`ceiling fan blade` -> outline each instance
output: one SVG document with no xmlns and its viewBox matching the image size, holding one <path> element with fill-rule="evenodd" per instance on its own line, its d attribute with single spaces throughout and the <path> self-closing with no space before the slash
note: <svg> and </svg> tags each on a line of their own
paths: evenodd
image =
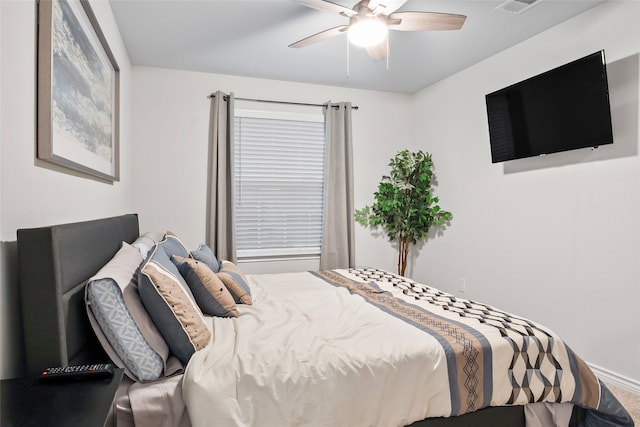
<svg viewBox="0 0 640 427">
<path fill-rule="evenodd" d="M 295 48 L 307 47 L 306 46 L 322 41 L 344 33 L 348 27 L 346 24 L 341 26 L 335 27 L 315 34 L 300 40 L 288 46 L 290 47 Z"/>
<path fill-rule="evenodd" d="M 446 13 L 426 12 L 396 12 L 388 16 L 391 21 L 401 20 L 399 23 L 389 22 L 389 29 L 404 31 L 414 31 L 427 30 L 431 31 L 450 30 L 458 30 L 462 27 L 466 19 L 465 15 L 450 14 Z"/>
<path fill-rule="evenodd" d="M 340 14 L 344 16 L 350 17 L 358 14 L 353 10 L 344 6 L 329 1 L 323 0 L 292 0 L 295 2 L 308 7 L 311 8 L 322 11 L 327 12 Z"/>
<path fill-rule="evenodd" d="M 387 59 L 387 53 L 388 55 L 387 46 L 387 37 L 385 40 L 378 44 L 373 46 L 367 47 L 366 50 L 371 59 L 378 61 L 379 60 L 383 60 Z"/>
<path fill-rule="evenodd" d="M 375 14 L 389 15 L 401 7 L 405 4 L 407 0 L 370 0 L 369 5 L 369 9 L 373 10 Z"/>
</svg>

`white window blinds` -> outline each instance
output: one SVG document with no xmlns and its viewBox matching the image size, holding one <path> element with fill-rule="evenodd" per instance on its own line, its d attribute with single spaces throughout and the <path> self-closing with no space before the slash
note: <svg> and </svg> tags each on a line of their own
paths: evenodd
<svg viewBox="0 0 640 427">
<path fill-rule="evenodd" d="M 324 125 L 322 116 L 297 116 L 293 119 L 274 118 L 264 114 L 237 111 L 235 119 L 235 170 L 236 238 L 238 258 L 295 256 L 300 255 L 315 255 L 320 253 L 322 225 L 324 168 Z"/>
</svg>

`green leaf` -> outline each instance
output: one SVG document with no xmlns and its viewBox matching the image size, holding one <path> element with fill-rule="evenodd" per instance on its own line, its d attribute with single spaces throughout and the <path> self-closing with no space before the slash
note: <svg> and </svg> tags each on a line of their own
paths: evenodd
<svg viewBox="0 0 640 427">
<path fill-rule="evenodd" d="M 403 150 L 389 161 L 390 173 L 383 176 L 374 195 L 374 204 L 355 211 L 355 220 L 363 226 L 381 227 L 392 242 L 404 239 L 414 245 L 426 238 L 431 227 L 439 227 L 452 219 L 452 213 L 441 209 L 438 197 L 433 196 L 432 180 L 434 180 L 433 165 L 431 155 L 422 151 L 414 152 Z"/>
</svg>

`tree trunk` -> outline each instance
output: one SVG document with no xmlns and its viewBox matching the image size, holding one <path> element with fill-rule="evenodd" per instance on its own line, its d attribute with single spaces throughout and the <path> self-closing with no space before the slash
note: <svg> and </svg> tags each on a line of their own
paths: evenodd
<svg viewBox="0 0 640 427">
<path fill-rule="evenodd" d="M 399 244 L 398 249 L 399 249 L 398 260 L 398 274 L 404 277 L 406 269 L 408 257 L 408 253 L 410 244 L 408 238 L 401 237 L 399 240 Z"/>
</svg>

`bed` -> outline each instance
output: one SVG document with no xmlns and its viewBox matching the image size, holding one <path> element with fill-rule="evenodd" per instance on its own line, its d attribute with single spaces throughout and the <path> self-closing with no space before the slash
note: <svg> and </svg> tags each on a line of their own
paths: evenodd
<svg viewBox="0 0 640 427">
<path fill-rule="evenodd" d="M 74 223 L 18 230 L 18 256 L 27 368 L 31 375 L 46 367 L 109 361 L 126 368 L 128 374 L 116 398 L 108 424 L 122 426 L 241 426 L 326 425 L 338 426 L 409 425 L 413 427 L 460 426 L 634 426 L 630 416 L 581 359 L 553 333 L 540 325 L 480 303 L 460 299 L 431 287 L 373 268 L 305 272 L 274 275 L 244 275 L 236 265 L 209 258 L 210 252 L 181 248 L 177 235 L 140 233 L 137 214 L 126 215 Z M 166 339 L 147 339 L 150 348 L 164 354 L 156 364 L 139 364 L 137 372 L 100 331 L 101 322 L 88 289 L 117 274 L 112 262 L 126 251 L 136 268 L 137 285 L 121 284 L 125 302 L 135 300 L 145 317 L 129 308 L 143 335 L 150 330 Z M 224 310 L 225 317 L 191 312 L 188 321 L 176 310 L 166 309 L 157 290 L 166 273 L 160 254 L 175 252 L 169 258 L 183 279 L 215 263 L 226 289 L 223 296 L 214 296 L 215 310 Z M 178 285 L 178 303 L 197 306 L 212 295 L 188 284 L 186 293 Z M 162 310 L 170 310 L 171 322 L 163 323 L 167 315 Z"/>
</svg>

